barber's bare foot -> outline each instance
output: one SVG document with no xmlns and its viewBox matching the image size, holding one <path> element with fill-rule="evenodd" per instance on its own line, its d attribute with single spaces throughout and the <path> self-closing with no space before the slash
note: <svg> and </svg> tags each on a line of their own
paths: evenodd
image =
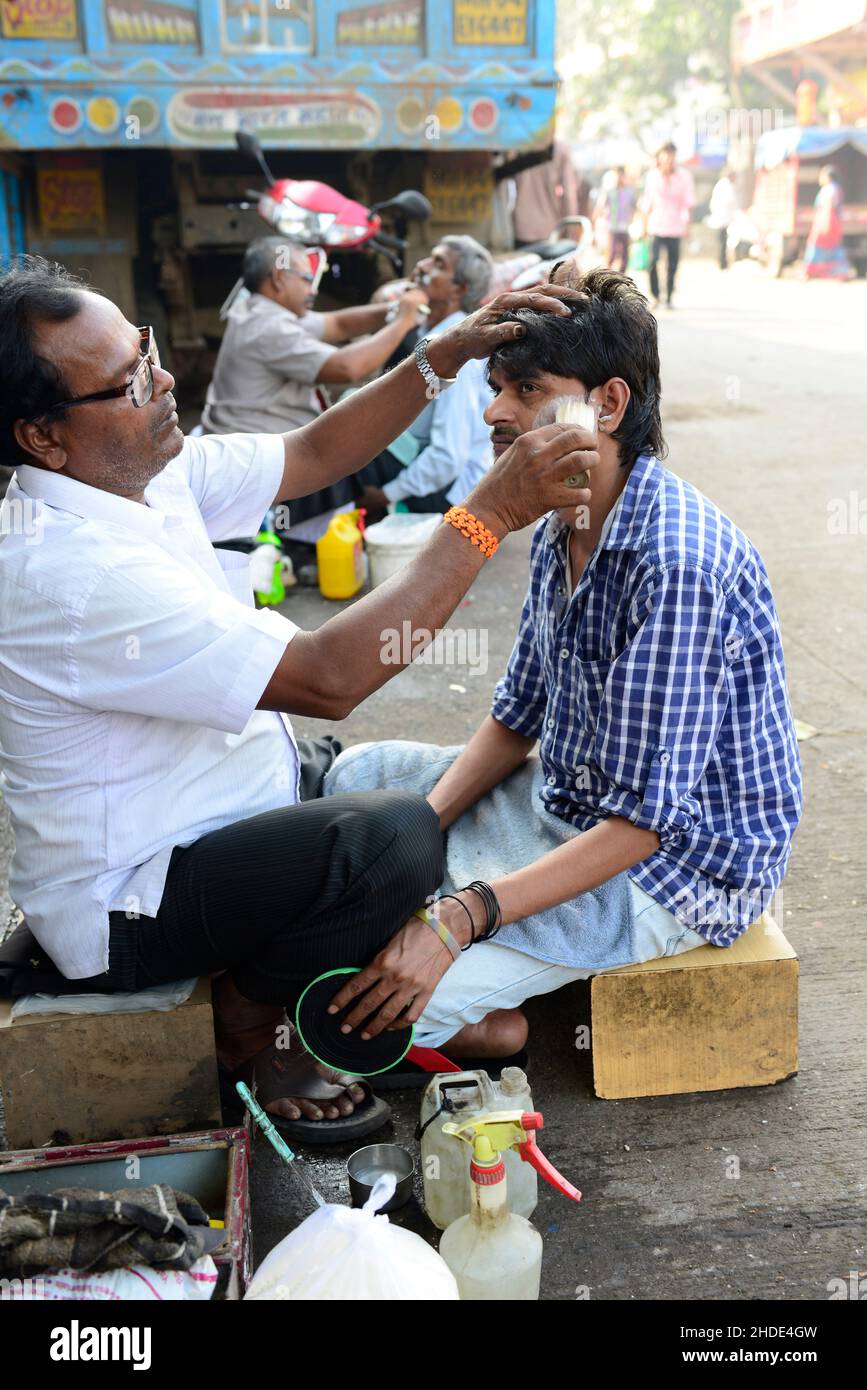
<svg viewBox="0 0 867 1390">
<path fill-rule="evenodd" d="M 494 1059 L 509 1056 L 521 1050 L 526 1042 L 529 1030 L 527 1021 L 520 1009 L 500 1010 L 493 1011 L 478 1023 L 467 1025 L 439 1049 L 446 1055 L 456 1060 L 468 1056 Z"/>
<path fill-rule="evenodd" d="M 274 1046 L 279 1029 L 286 1027 L 286 1015 L 282 1007 L 258 1003 L 242 995 L 226 973 L 212 981 L 216 1048 L 218 1060 L 228 1071 L 235 1072 L 259 1053 Z M 299 1097 L 289 1094 L 269 1101 L 262 1107 L 269 1113 L 286 1119 L 333 1120 L 350 1115 L 365 1098 L 365 1090 L 348 1077 L 332 1071 L 309 1057 L 309 1070 L 326 1080 L 337 1084 L 344 1078 L 346 1083 L 343 1093 L 327 1100 Z M 298 1053 L 308 1056 L 293 1037 L 289 1047 L 281 1050 L 294 1063 Z"/>
</svg>

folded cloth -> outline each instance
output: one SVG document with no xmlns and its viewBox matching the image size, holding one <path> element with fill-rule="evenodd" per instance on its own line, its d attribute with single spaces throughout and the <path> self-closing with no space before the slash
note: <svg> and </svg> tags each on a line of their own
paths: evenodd
<svg viewBox="0 0 867 1390">
<path fill-rule="evenodd" d="M 99 1271 L 142 1265 L 157 1269 L 188 1270 L 202 1256 L 222 1242 L 223 1232 L 210 1228 L 208 1215 L 194 1198 L 163 1183 L 150 1186 L 119 1189 L 113 1192 L 79 1188 L 63 1188 L 49 1194 L 36 1192 L 10 1195 L 0 1190 L 0 1277 L 26 1278 L 47 1270 L 67 1269 Z"/>
<path fill-rule="evenodd" d="M 189 999 L 197 982 L 197 976 L 181 981 L 155 986 L 138 992 L 90 993 L 54 995 L 45 993 L 20 996 L 14 1000 L 11 1011 L 12 1020 L 25 1016 L 53 1013 L 74 1014 L 95 1014 L 170 1011 L 178 1007 Z"/>
<path fill-rule="evenodd" d="M 439 891 L 450 894 L 478 879 L 490 882 L 529 865 L 583 832 L 549 812 L 541 798 L 544 776 L 539 758 L 532 757 L 466 812 L 448 829 L 446 843 L 446 876 Z M 502 927 L 490 944 L 512 947 L 538 960 L 585 970 L 602 970 L 632 963 L 637 958 L 633 900 L 626 871 L 570 900 Z M 366 743 L 343 750 L 324 779 L 324 796 L 384 787 L 427 795 L 459 754 L 460 746 L 441 747 L 407 741 L 385 741 L 379 744 Z"/>
</svg>

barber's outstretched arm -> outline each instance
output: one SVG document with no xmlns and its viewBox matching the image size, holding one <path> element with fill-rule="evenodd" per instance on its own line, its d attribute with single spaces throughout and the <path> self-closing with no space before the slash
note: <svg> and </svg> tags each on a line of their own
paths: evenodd
<svg viewBox="0 0 867 1390">
<path fill-rule="evenodd" d="M 365 333 L 374 333 L 384 326 L 389 306 L 386 302 L 377 304 L 358 306 L 323 313 L 323 340 L 330 344 L 339 344 Z"/>
<path fill-rule="evenodd" d="M 412 356 L 389 372 L 331 408 L 308 425 L 284 435 L 285 469 L 275 502 L 308 495 L 334 483 L 364 467 L 404 431 L 428 403 L 426 384 Z M 562 301 L 575 296 L 572 290 L 547 286 L 532 291 L 502 294 L 452 328 L 434 337 L 428 345 L 428 360 L 439 377 L 452 378 L 469 359 L 488 357 L 497 347 L 522 335 L 524 327 L 515 321 L 501 322 L 503 314 L 523 308 L 562 314 L 567 312 Z"/>
<path fill-rule="evenodd" d="M 393 321 L 377 328 L 371 335 L 337 349 L 322 363 L 316 378 L 318 384 L 347 384 L 360 380 L 381 368 L 398 347 L 417 320 L 418 305 L 427 302 L 422 290 L 413 289 L 407 292 L 399 302 L 397 317 Z M 369 314 L 377 311 L 366 308 L 358 312 Z M 330 340 L 326 330 L 326 341 Z"/>
<path fill-rule="evenodd" d="M 479 548 L 450 525 L 443 524 L 420 554 L 395 576 L 314 632 L 299 632 L 291 639 L 258 705 L 262 708 L 340 720 L 402 669 L 409 661 L 394 661 L 395 647 L 411 646 L 399 640 L 406 622 L 415 634 L 422 628 L 432 637 L 452 613 L 486 561 Z M 590 491 L 566 487 L 567 477 L 599 465 L 593 435 L 577 428 L 549 425 L 517 438 L 466 499 L 466 507 L 500 540 L 510 531 L 522 529 L 553 508 L 579 505 L 589 501 Z"/>
</svg>

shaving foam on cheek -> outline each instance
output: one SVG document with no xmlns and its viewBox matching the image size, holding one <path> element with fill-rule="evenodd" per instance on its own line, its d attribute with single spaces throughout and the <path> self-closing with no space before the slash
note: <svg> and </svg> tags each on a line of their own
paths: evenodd
<svg viewBox="0 0 867 1390">
<path fill-rule="evenodd" d="M 575 426 L 592 433 L 597 430 L 598 406 L 575 396 L 564 397 L 556 403 L 555 423 Z M 589 473 L 585 470 L 564 480 L 565 486 L 577 489 L 587 488 L 590 482 Z"/>
</svg>

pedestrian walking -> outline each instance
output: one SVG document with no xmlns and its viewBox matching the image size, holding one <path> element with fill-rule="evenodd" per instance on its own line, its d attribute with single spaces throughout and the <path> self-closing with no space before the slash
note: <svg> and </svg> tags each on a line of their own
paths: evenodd
<svg viewBox="0 0 867 1390">
<path fill-rule="evenodd" d="M 513 212 L 514 239 L 516 247 L 544 240 L 552 235 L 557 227 L 564 219 L 579 215 L 579 193 L 577 175 L 569 146 L 562 141 L 554 140 L 551 159 L 521 171 L 516 177 L 516 200 Z"/>
<path fill-rule="evenodd" d="M 622 273 L 626 272 L 629 258 L 630 240 L 629 228 L 634 214 L 637 198 L 636 190 L 627 176 L 625 168 L 620 166 L 606 175 L 596 203 L 597 222 L 607 228 L 608 242 L 607 266 Z"/>
<path fill-rule="evenodd" d="M 660 292 L 658 262 L 663 249 L 666 254 L 666 304 L 671 309 L 682 239 L 688 229 L 692 207 L 696 204 L 692 175 L 676 165 L 676 146 L 668 141 L 657 153 L 655 166 L 647 174 L 643 198 L 646 232 L 651 238 L 649 272 L 652 309 L 659 308 Z"/>
<path fill-rule="evenodd" d="M 722 171 L 711 193 L 707 225 L 718 232 L 719 252 L 719 267 L 722 271 L 728 268 L 727 240 L 729 227 L 737 211 L 737 197 L 734 180 L 733 172 L 726 167 Z"/>
<path fill-rule="evenodd" d="M 814 214 L 804 256 L 804 279 L 820 278 L 846 280 L 853 278 L 854 273 L 845 249 L 842 218 L 844 196 L 838 172 L 834 166 L 826 165 L 819 172 L 819 189 L 814 204 Z"/>
</svg>

